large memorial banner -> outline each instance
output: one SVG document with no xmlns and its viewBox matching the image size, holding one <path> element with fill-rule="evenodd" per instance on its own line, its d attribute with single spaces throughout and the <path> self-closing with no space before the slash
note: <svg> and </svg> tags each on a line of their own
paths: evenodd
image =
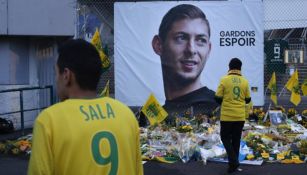
<svg viewBox="0 0 307 175">
<path fill-rule="evenodd" d="M 204 68 L 201 74 L 201 81 L 203 85 L 216 92 L 221 77 L 227 74 L 229 60 L 234 57 L 240 58 L 243 64 L 242 69 L 242 73 L 247 79 L 250 85 L 253 104 L 258 106 L 264 104 L 264 84 L 263 75 L 264 71 L 263 26 L 263 5 L 261 0 L 253 1 L 193 1 L 181 2 L 167 1 L 159 2 L 116 2 L 114 6 L 114 38 L 115 94 L 115 98 L 125 103 L 130 106 L 142 106 L 152 92 L 161 104 L 165 104 L 165 99 L 164 88 L 160 56 L 156 54 L 153 48 L 152 43 L 154 36 L 158 34 L 161 21 L 164 15 L 172 8 L 181 4 L 191 4 L 202 10 L 208 19 L 210 27 L 210 35 L 211 49 Z"/>
</svg>

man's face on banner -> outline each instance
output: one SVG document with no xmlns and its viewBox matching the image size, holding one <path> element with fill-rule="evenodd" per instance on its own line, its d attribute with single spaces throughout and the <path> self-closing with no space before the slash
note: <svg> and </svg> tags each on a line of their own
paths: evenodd
<svg viewBox="0 0 307 175">
<path fill-rule="evenodd" d="M 169 78 L 180 80 L 184 82 L 188 82 L 193 81 L 199 77 L 204 67 L 208 57 L 211 49 L 211 45 L 209 35 L 209 30 L 207 24 L 201 18 L 191 19 L 187 18 L 174 22 L 170 30 L 167 34 L 165 41 L 162 45 L 161 54 L 161 60 L 162 66 L 166 75 L 169 75 Z"/>
</svg>

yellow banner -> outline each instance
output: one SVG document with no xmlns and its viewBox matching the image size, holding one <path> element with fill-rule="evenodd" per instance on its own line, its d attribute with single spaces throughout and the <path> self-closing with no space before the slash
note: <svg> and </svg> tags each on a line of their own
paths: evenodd
<svg viewBox="0 0 307 175">
<path fill-rule="evenodd" d="M 291 95 L 290 100 L 293 104 L 297 106 L 300 102 L 301 100 L 299 84 L 298 76 L 298 72 L 296 69 L 295 71 L 288 81 L 285 86 L 290 92 L 291 90 Z"/>
<path fill-rule="evenodd" d="M 268 87 L 270 89 L 271 93 L 271 100 L 275 103 L 273 104 L 277 105 L 277 92 L 276 77 L 275 72 L 273 72 L 272 76 L 269 82 Z"/>
<path fill-rule="evenodd" d="M 166 163 L 174 163 L 178 161 L 178 159 L 174 157 L 163 157 L 155 156 L 150 158 L 146 156 L 142 156 L 142 160 L 144 161 L 148 161 L 155 160 L 159 162 Z"/>
<path fill-rule="evenodd" d="M 98 30 L 98 28 L 96 28 L 96 30 L 91 41 L 91 43 L 95 46 L 99 53 L 101 61 L 102 61 L 102 68 L 103 70 L 107 70 L 110 66 L 111 65 L 110 61 L 108 57 L 103 50 L 102 43 L 100 38 L 100 34 Z"/>
<path fill-rule="evenodd" d="M 293 91 L 292 90 L 296 83 L 298 78 L 297 79 L 298 75 L 297 70 L 295 70 L 295 71 L 287 82 L 285 86 L 289 91 Z"/>
<path fill-rule="evenodd" d="M 144 114 L 148 119 L 150 123 L 150 125 L 153 125 L 161 122 L 166 118 L 168 114 L 164 109 L 159 103 L 153 94 L 151 94 L 148 99 L 147 101 L 142 108 L 142 111 Z"/>
<path fill-rule="evenodd" d="M 303 93 L 304 96 L 307 96 L 307 80 L 306 78 L 301 86 L 301 89 Z"/>
<path fill-rule="evenodd" d="M 109 80 L 108 80 L 104 88 L 99 95 L 99 97 L 109 97 Z"/>
</svg>

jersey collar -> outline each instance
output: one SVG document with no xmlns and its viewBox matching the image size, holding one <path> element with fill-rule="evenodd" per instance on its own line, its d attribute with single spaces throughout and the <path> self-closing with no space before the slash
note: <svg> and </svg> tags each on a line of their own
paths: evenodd
<svg viewBox="0 0 307 175">
<path fill-rule="evenodd" d="M 228 73 L 228 75 L 237 75 L 241 76 L 241 71 L 240 70 L 232 69 L 234 70 L 229 70 Z"/>
</svg>

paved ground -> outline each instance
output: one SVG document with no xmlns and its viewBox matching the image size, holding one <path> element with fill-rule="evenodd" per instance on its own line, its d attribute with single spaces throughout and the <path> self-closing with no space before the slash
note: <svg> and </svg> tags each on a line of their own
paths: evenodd
<svg viewBox="0 0 307 175">
<path fill-rule="evenodd" d="M 216 163 L 208 162 L 207 166 L 200 162 L 191 162 L 184 164 L 182 163 L 170 164 L 154 162 L 148 162 L 144 164 L 144 174 L 147 175 L 222 175 L 226 171 L 227 165 L 224 163 Z M 270 163 L 266 163 L 261 166 L 253 166 L 243 165 L 242 167 L 244 171 L 237 174 L 239 175 L 303 175 L 307 174 L 307 164 L 284 164 Z M 26 175 L 27 168 L 28 164 L 28 157 L 20 156 L 9 156 L 0 154 L 0 175 Z"/>
<path fill-rule="evenodd" d="M 150 162 L 145 164 L 144 165 L 144 174 L 147 175 L 221 175 L 225 174 L 227 167 L 227 163 L 218 163 L 208 162 L 206 166 L 201 162 L 191 162 L 184 164 L 185 163 L 166 164 L 164 163 Z M 269 163 L 265 163 L 260 166 L 242 165 L 241 167 L 244 171 L 234 174 L 237 175 L 307 175 L 307 163 L 301 164 L 289 164 Z"/>
<path fill-rule="evenodd" d="M 0 174 L 3 175 L 26 175 L 27 173 L 28 161 L 28 157 L 22 156 L 11 156 L 0 154 Z"/>
</svg>

